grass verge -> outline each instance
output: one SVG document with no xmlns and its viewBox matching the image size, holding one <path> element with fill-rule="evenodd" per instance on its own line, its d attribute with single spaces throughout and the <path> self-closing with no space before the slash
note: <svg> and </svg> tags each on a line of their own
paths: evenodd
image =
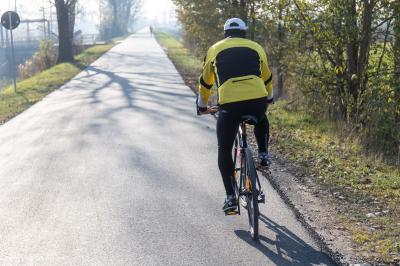
<svg viewBox="0 0 400 266">
<path fill-rule="evenodd" d="M 37 74 L 32 77 L 17 83 L 17 92 L 15 95 L 11 86 L 4 88 L 0 93 L 0 125 L 28 108 L 42 99 L 51 92 L 57 89 L 70 80 L 84 68 L 88 66 L 106 52 L 114 46 L 114 44 L 108 44 L 104 45 L 97 45 L 89 48 L 75 57 L 75 63 L 64 63 L 56 65 L 49 69 Z"/>
<path fill-rule="evenodd" d="M 400 261 L 400 173 L 399 169 L 375 158 L 372 154 L 368 154 L 358 142 L 356 137 L 344 137 L 340 134 L 342 123 L 316 119 L 305 112 L 300 111 L 294 112 L 287 110 L 287 102 L 281 101 L 270 109 L 271 114 L 270 119 L 272 130 L 273 149 L 283 155 L 290 161 L 301 167 L 303 174 L 320 189 L 328 192 L 327 200 L 334 203 L 343 223 L 343 227 L 350 231 L 359 251 L 372 260 L 376 259 L 386 262 Z"/>
<path fill-rule="evenodd" d="M 362 255 L 372 261 L 376 260 L 391 263 L 400 262 L 400 173 L 399 169 L 384 162 L 367 153 L 357 141 L 357 137 L 349 137 L 340 133 L 342 125 L 331 121 L 317 120 L 305 112 L 299 111 L 294 112 L 289 110 L 285 101 L 280 101 L 269 109 L 270 114 L 272 149 L 276 152 L 282 154 L 288 161 L 297 165 L 303 170 L 303 174 L 319 189 L 327 192 L 325 199 L 329 204 L 333 203 L 338 211 L 338 219 L 341 223 L 340 227 L 344 228 L 352 234 L 355 248 Z M 189 51 L 183 46 L 182 42 L 166 32 L 156 32 L 157 39 L 184 78 L 187 84 L 193 88 L 197 86 L 197 81 L 202 65 L 201 60 L 191 55 Z"/>
<path fill-rule="evenodd" d="M 192 55 L 189 50 L 185 48 L 181 41 L 177 39 L 172 35 L 165 32 L 156 31 L 155 35 L 158 41 L 181 74 L 185 81 L 191 88 L 195 88 L 197 85 L 198 79 L 202 69 L 202 61 Z"/>
</svg>

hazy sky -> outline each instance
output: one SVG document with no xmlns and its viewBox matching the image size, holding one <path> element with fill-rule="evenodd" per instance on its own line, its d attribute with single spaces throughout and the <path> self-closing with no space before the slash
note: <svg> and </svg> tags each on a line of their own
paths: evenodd
<svg viewBox="0 0 400 266">
<path fill-rule="evenodd" d="M 142 0 L 144 1 L 143 12 L 146 17 L 152 19 L 155 17 L 162 16 L 163 13 L 172 9 L 173 9 L 173 5 L 171 1 L 172 0 Z"/>
<path fill-rule="evenodd" d="M 143 0 L 143 10 L 142 15 L 147 18 L 152 19 L 161 16 L 173 8 L 172 0 Z M 39 10 L 42 6 L 49 7 L 49 0 L 17 0 L 17 8 L 22 9 L 20 10 L 26 12 L 29 10 L 30 15 L 39 14 Z M 99 6 L 99 0 L 81 0 L 77 1 L 82 5 L 84 5 L 87 10 L 98 12 Z M 14 5 L 15 0 L 0 0 L 0 12 L 2 13 L 7 10 L 8 10 L 10 6 L 13 11 Z"/>
<path fill-rule="evenodd" d="M 143 4 L 139 19 L 136 24 L 139 28 L 149 24 L 154 25 L 158 23 L 171 23 L 171 17 L 174 13 L 174 6 L 171 0 L 142 0 Z M 98 31 L 98 27 L 100 23 L 99 6 L 99 0 L 78 0 L 78 9 L 83 9 L 85 13 L 78 14 L 76 24 L 76 30 L 83 30 L 84 34 L 96 34 Z M 21 19 L 42 19 L 44 14 L 46 19 L 50 19 L 50 15 L 55 24 L 56 18 L 55 8 L 50 4 L 50 0 L 17 0 L 17 10 L 20 15 Z M 15 0 L 0 0 L 0 17 L 6 10 L 14 10 L 14 6 Z M 25 30 L 22 24 L 17 30 L 16 34 Z M 34 24 L 31 30 L 37 26 L 41 27 L 41 24 Z M 43 13 L 42 7 L 45 8 Z"/>
</svg>

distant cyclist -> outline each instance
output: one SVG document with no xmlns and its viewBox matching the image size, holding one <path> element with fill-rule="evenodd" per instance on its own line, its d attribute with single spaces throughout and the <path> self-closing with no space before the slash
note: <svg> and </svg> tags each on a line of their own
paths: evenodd
<svg viewBox="0 0 400 266">
<path fill-rule="evenodd" d="M 258 146 L 258 155 L 261 165 L 266 166 L 270 163 L 268 154 L 269 124 L 266 115 L 267 105 L 273 102 L 272 75 L 269 68 L 266 53 L 260 45 L 246 38 L 247 25 L 240 18 L 232 18 L 227 20 L 224 26 L 225 38 L 212 46 L 208 51 L 204 61 L 202 74 L 200 78 L 199 92 L 197 107 L 200 114 L 214 113 L 218 109 L 207 106 L 212 86 L 216 84 L 218 91 L 219 114 L 217 124 L 218 154 L 218 163 L 227 196 L 223 206 L 223 211 L 231 211 L 237 209 L 237 200 L 235 196 L 232 180 L 233 180 L 234 167 L 232 155 L 232 148 L 242 115 L 250 115 L 257 118 L 258 122 L 255 126 L 254 131 Z"/>
</svg>

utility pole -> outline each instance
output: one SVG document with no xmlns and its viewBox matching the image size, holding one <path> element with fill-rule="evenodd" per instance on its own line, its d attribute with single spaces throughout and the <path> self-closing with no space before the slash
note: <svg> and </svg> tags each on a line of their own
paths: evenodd
<svg viewBox="0 0 400 266">
<path fill-rule="evenodd" d="M 12 77 L 13 75 L 12 61 L 10 48 L 11 46 L 9 39 L 9 35 L 8 30 L 5 30 L 5 56 L 7 60 L 8 66 L 9 76 Z"/>
<path fill-rule="evenodd" d="M 50 34 L 49 38 L 52 39 L 53 25 L 52 26 L 53 19 L 52 12 L 53 12 L 52 8 L 53 6 L 51 2 L 50 3 L 50 17 L 49 30 Z"/>
<path fill-rule="evenodd" d="M 98 0 L 99 2 L 99 25 L 101 25 L 102 19 L 102 0 Z"/>
<path fill-rule="evenodd" d="M 44 37 L 46 40 L 46 24 L 45 19 L 46 15 L 45 12 L 45 8 L 43 5 L 42 9 L 43 15 L 43 27 Z"/>
<path fill-rule="evenodd" d="M 10 32 L 11 52 L 11 59 L 9 62 L 11 61 L 10 75 L 11 73 L 13 77 L 14 93 L 15 95 L 17 91 L 16 76 L 16 71 L 15 54 L 14 45 L 13 34 L 13 30 L 19 25 L 14 26 L 13 24 L 13 20 L 12 15 L 13 15 L 11 11 L 9 11 L 8 14 L 8 19 L 9 25 L 7 28 Z M 7 13 L 6 13 L 2 16 L 7 16 Z M 2 19 L 2 24 L 3 22 L 3 17 Z M 3 24 L 3 26 L 5 25 L 7 24 Z"/>
<path fill-rule="evenodd" d="M 10 46 L 9 43 L 9 39 L 8 30 L 5 30 L 5 46 L 7 51 L 9 47 Z M 9 65 L 12 65 L 10 64 L 11 60 L 9 60 Z"/>
<path fill-rule="evenodd" d="M 30 23 L 29 22 L 25 23 L 27 24 L 27 39 L 29 43 L 31 41 L 30 34 Z"/>
<path fill-rule="evenodd" d="M 44 40 L 45 38 L 46 40 L 46 27 L 45 12 L 45 4 L 44 2 L 46 1 L 42 0 L 42 7 L 38 10 L 42 11 L 43 27 Z"/>
<path fill-rule="evenodd" d="M 3 27 L 0 27 L 0 47 L 4 47 L 4 38 Z"/>
</svg>

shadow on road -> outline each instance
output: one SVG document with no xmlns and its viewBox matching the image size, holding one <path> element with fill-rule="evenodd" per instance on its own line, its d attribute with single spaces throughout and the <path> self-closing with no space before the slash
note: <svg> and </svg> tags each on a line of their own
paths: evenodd
<svg viewBox="0 0 400 266">
<path fill-rule="evenodd" d="M 259 242 L 255 242 L 250 236 L 249 232 L 242 230 L 235 230 L 235 234 L 241 239 L 261 252 L 277 265 L 335 265 L 328 257 L 326 254 L 309 245 L 296 235 L 284 226 L 282 226 L 260 213 L 260 229 L 264 223 L 264 225 L 275 234 L 275 239 L 269 239 L 268 237 L 261 235 Z"/>
<path fill-rule="evenodd" d="M 87 74 L 74 79 L 79 80 L 82 84 L 74 86 L 74 89 L 79 88 L 83 89 L 86 85 L 91 88 L 90 97 L 92 105 L 100 105 L 104 101 L 110 100 L 100 96 L 103 91 L 116 89 L 122 92 L 125 103 L 118 102 L 107 108 L 102 110 L 98 115 L 102 118 L 111 118 L 115 113 L 126 110 L 130 110 L 150 116 L 152 120 L 164 124 L 167 118 L 177 119 L 178 114 L 180 120 L 186 119 L 189 123 L 205 124 L 202 119 L 193 119 L 193 108 L 188 108 L 182 104 L 182 99 L 185 98 L 193 99 L 193 106 L 195 101 L 194 95 L 188 90 L 177 89 L 179 74 L 175 73 L 149 72 L 132 72 L 127 71 L 121 72 L 108 70 L 94 66 L 90 66 L 85 69 Z M 166 104 L 177 113 L 158 112 L 164 109 Z M 92 78 L 97 75 L 108 78 L 101 78 L 94 82 Z M 93 83 L 97 83 L 95 87 L 93 88 Z"/>
</svg>

